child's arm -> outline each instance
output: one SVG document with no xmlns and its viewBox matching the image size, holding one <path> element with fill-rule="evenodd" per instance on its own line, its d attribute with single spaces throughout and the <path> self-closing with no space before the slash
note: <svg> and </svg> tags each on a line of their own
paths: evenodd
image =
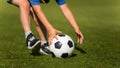
<svg viewBox="0 0 120 68">
<path fill-rule="evenodd" d="M 64 15 L 69 22 L 72 26 L 73 27 L 78 38 L 78 41 L 81 45 L 83 43 L 83 39 L 84 39 L 82 32 L 80 32 L 80 30 L 78 26 L 72 13 L 69 9 L 66 4 L 62 5 L 60 7 Z"/>
</svg>

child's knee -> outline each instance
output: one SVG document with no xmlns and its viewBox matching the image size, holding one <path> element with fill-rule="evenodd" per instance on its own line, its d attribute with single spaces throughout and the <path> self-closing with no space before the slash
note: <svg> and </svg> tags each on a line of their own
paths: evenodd
<svg viewBox="0 0 120 68">
<path fill-rule="evenodd" d="M 28 1 L 29 0 L 19 0 L 18 5 L 19 3 L 19 7 L 27 9 L 31 6 L 30 5 Z"/>
</svg>

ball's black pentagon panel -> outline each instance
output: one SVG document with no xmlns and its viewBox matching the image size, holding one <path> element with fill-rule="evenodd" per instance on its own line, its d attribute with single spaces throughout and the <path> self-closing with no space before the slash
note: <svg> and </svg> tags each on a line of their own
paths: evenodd
<svg viewBox="0 0 120 68">
<path fill-rule="evenodd" d="M 65 37 L 65 34 L 60 34 L 57 36 L 64 37 Z"/>
<path fill-rule="evenodd" d="M 72 40 L 71 42 L 69 39 L 68 44 L 70 48 L 74 46 L 73 45 Z"/>
<path fill-rule="evenodd" d="M 69 56 L 68 53 L 63 53 L 61 57 L 64 58 L 68 57 Z"/>
<path fill-rule="evenodd" d="M 55 43 L 55 48 L 60 49 L 62 47 L 62 43 L 59 41 Z"/>
</svg>

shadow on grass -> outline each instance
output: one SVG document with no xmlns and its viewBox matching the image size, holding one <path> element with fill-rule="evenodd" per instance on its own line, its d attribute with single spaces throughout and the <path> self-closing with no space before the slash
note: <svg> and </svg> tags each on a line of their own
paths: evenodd
<svg viewBox="0 0 120 68">
<path fill-rule="evenodd" d="M 36 46 L 32 51 L 32 53 L 30 53 L 31 55 L 36 56 L 41 56 L 40 51 L 39 53 L 40 47 L 41 46 Z M 78 51 L 83 54 L 87 54 L 88 53 L 84 50 L 80 48 L 75 46 L 75 49 Z M 74 53 L 69 57 L 76 57 L 77 55 L 78 54 L 74 54 Z M 55 57 L 52 53 L 52 57 L 55 58 Z M 75 45 L 77 45 L 76 43 Z"/>
<path fill-rule="evenodd" d="M 76 57 L 77 55 L 78 54 L 74 54 L 74 53 L 69 57 Z"/>
<path fill-rule="evenodd" d="M 75 46 L 75 49 L 81 53 L 83 54 L 87 54 L 88 53 L 84 50 L 80 48 Z M 75 45 L 77 45 L 76 43 Z"/>
<path fill-rule="evenodd" d="M 65 58 L 72 58 L 77 56 L 77 54 L 73 54 L 70 56 L 60 57 L 64 59 Z M 56 57 L 55 56 L 52 52 L 51 57 L 54 58 L 58 58 Z"/>
<path fill-rule="evenodd" d="M 39 53 L 40 47 L 41 46 L 36 46 L 33 50 L 32 48 L 32 53 L 30 53 L 31 55 L 36 56 L 41 56 L 40 51 Z"/>
</svg>

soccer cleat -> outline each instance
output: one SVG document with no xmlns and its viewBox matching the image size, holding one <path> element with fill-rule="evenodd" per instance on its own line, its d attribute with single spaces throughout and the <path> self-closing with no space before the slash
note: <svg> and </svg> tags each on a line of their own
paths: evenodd
<svg viewBox="0 0 120 68">
<path fill-rule="evenodd" d="M 51 53 L 48 43 L 44 43 L 46 44 L 41 45 L 40 52 L 46 55 L 51 54 Z"/>
<path fill-rule="evenodd" d="M 7 3 L 12 4 L 12 0 L 7 0 Z"/>
<path fill-rule="evenodd" d="M 28 47 L 28 49 L 33 49 L 35 46 L 40 45 L 40 40 L 36 39 L 34 35 L 31 33 L 27 36 L 26 42 Z"/>
</svg>

